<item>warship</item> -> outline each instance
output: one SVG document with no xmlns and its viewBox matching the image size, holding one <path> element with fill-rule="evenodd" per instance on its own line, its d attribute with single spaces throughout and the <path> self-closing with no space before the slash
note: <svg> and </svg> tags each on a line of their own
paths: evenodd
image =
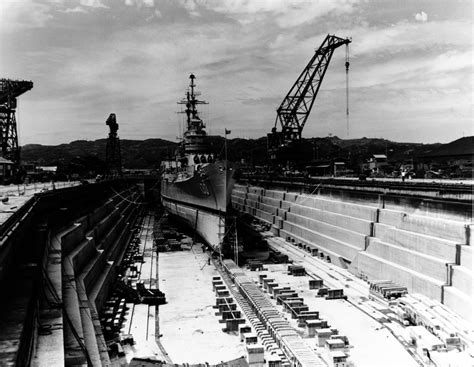
<svg viewBox="0 0 474 367">
<path fill-rule="evenodd" d="M 185 98 L 177 103 L 185 105 L 184 112 L 186 116 L 186 127 L 173 159 L 162 163 L 161 199 L 162 205 L 169 214 L 184 223 L 203 238 L 202 239 L 216 251 L 220 252 L 226 231 L 227 212 L 230 207 L 230 200 L 232 188 L 234 183 L 233 174 L 233 166 L 227 160 L 226 153 L 223 160 L 213 152 L 211 148 L 210 138 L 205 129 L 205 124 L 199 116 L 197 105 L 208 103 L 196 98 L 201 94 L 196 91 L 195 76 L 191 73 L 189 86 Z M 231 131 L 225 130 L 225 136 Z"/>
</svg>

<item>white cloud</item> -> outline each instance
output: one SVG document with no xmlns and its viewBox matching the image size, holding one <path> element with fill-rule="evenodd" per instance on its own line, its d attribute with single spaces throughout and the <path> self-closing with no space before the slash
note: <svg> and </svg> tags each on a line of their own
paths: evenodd
<svg viewBox="0 0 474 367">
<path fill-rule="evenodd" d="M 49 5 L 36 2 L 33 0 L 25 0 L 21 1 L 13 0 L 0 0 L 0 32 L 13 32 L 23 28 L 31 28 L 44 27 L 49 20 L 52 19 L 51 10 Z"/>
<path fill-rule="evenodd" d="M 125 0 L 125 4 L 128 6 L 135 6 L 140 7 L 144 6 L 147 7 L 151 7 L 155 6 L 154 1 L 155 0 Z"/>
<path fill-rule="evenodd" d="M 415 17 L 416 20 L 422 22 L 427 22 L 428 18 L 428 16 L 425 12 L 421 11 L 421 12 L 416 14 Z"/>
<path fill-rule="evenodd" d="M 384 86 L 384 88 L 396 89 L 398 90 L 432 88 L 439 89 L 462 88 L 468 87 L 468 82 L 461 77 L 464 73 L 471 65 L 472 56 L 472 51 L 457 52 L 459 51 L 449 51 L 434 57 L 426 57 L 418 55 L 407 55 L 391 59 L 385 62 L 380 62 L 376 63 L 367 69 L 357 65 L 357 61 L 353 63 L 354 70 L 351 74 L 351 86 L 358 88 L 366 88 Z M 402 69 L 399 65 L 403 65 Z"/>
<path fill-rule="evenodd" d="M 228 16 L 238 21 L 243 24 L 248 24 L 254 22 L 259 22 L 265 18 L 272 18 L 281 28 L 290 28 L 307 22 L 332 12 L 342 13 L 351 12 L 354 6 L 360 0 L 321 0 L 317 1 L 309 0 L 294 0 L 290 1 L 286 0 L 180 0 L 180 4 L 192 15 L 199 15 L 199 7 L 205 8 Z"/>
<path fill-rule="evenodd" d="M 101 0 L 80 0 L 80 4 L 83 6 L 85 6 L 95 8 L 109 8 L 109 7 L 103 4 Z"/>
<path fill-rule="evenodd" d="M 198 17 L 201 15 L 197 9 L 197 3 L 194 1 L 196 0 L 179 0 L 179 4 L 187 10 L 190 15 L 194 17 Z M 199 3 L 200 6 L 208 7 L 207 6 L 205 3 Z"/>
<path fill-rule="evenodd" d="M 473 122 L 466 111 L 471 102 L 472 88 L 470 23 L 460 18 L 442 18 L 446 20 L 417 21 L 411 17 L 420 9 L 412 9 L 400 16 L 397 12 L 388 20 L 377 11 L 364 13 L 364 7 L 356 9 L 356 1 L 262 0 L 181 0 L 180 6 L 173 0 L 158 2 L 147 0 L 87 0 L 88 7 L 78 6 L 80 0 L 57 0 L 39 3 L 50 5 L 34 7 L 38 0 L 0 0 L 0 11 L 7 5 L 21 9 L 13 19 L 27 26 L 49 26 L 26 38 L 23 49 L 6 46 L 1 68 L 12 75 L 27 74 L 35 83 L 34 93 L 24 95 L 37 103 L 31 108 L 28 100 L 23 103 L 22 126 L 27 126 L 23 132 L 29 142 L 58 143 L 79 138 L 94 139 L 104 133 L 104 121 L 110 112 L 117 112 L 123 138 L 157 136 L 174 140 L 177 127 L 176 102 L 186 88 L 190 71 L 197 75 L 198 87 L 210 104 L 202 117 L 211 126 L 231 126 L 234 131 L 244 131 L 247 136 L 258 137 L 269 131 L 275 119 L 275 109 L 329 31 L 341 37 L 352 36 L 350 82 L 351 134 L 369 135 L 378 126 L 380 136 L 416 141 L 415 132 L 423 133 L 422 141 L 449 139 L 440 133 L 443 128 L 455 135 L 457 130 L 450 127 Z M 345 88 L 344 48 L 335 52 L 304 136 L 324 135 L 330 132 L 345 137 Z M 109 5 L 113 18 L 124 22 L 119 27 L 90 13 L 100 4 Z M 74 27 L 69 27 L 70 17 L 61 13 L 81 10 L 89 13 L 78 18 Z M 436 120 L 439 130 L 419 128 Z M 124 4 L 142 10 L 123 13 Z M 41 137 L 32 131 L 58 131 Z M 101 32 L 89 31 L 90 24 L 99 25 Z M 61 122 L 71 116 L 75 116 L 67 127 Z M 16 45 L 21 43 L 21 31 L 15 34 Z M 83 124 L 96 122 L 98 126 L 85 129 Z M 56 42 L 56 35 L 65 31 L 69 33 Z M 199 22 L 189 19 L 189 14 L 202 17 Z M 5 16 L 0 23 L 0 29 L 11 19 Z M 424 8 L 430 15 L 437 13 L 430 8 Z M 54 22 L 47 22 L 54 15 Z"/>
<path fill-rule="evenodd" d="M 356 56 L 367 54 L 374 54 L 388 52 L 393 54 L 405 51 L 426 50 L 440 45 L 454 47 L 471 47 L 471 23 L 466 21 L 454 21 L 435 21 L 423 23 L 418 23 L 400 22 L 385 28 L 367 27 L 355 28 L 345 31 L 353 37 L 352 49 L 351 53 Z"/>
<path fill-rule="evenodd" d="M 87 11 L 83 8 L 79 6 L 77 6 L 73 8 L 68 8 L 64 10 L 59 10 L 60 12 L 69 13 L 87 13 Z"/>
</svg>

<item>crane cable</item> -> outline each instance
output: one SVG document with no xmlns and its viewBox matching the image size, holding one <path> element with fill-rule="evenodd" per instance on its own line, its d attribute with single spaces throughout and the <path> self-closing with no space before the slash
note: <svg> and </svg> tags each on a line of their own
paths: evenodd
<svg viewBox="0 0 474 367">
<path fill-rule="evenodd" d="M 346 44 L 346 58 L 345 62 L 346 74 L 346 110 L 347 130 L 347 137 L 349 137 L 349 64 L 350 66 L 349 59 L 349 44 Z"/>
</svg>

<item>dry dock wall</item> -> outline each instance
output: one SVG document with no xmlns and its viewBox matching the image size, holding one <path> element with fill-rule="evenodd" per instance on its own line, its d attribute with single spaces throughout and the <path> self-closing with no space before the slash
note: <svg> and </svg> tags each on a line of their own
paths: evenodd
<svg viewBox="0 0 474 367">
<path fill-rule="evenodd" d="M 410 292 L 420 293 L 445 304 L 466 319 L 472 322 L 472 247 L 471 238 L 472 220 L 451 212 L 442 213 L 437 209 L 427 210 L 426 206 L 420 210 L 370 201 L 354 200 L 320 194 L 302 194 L 280 190 L 272 190 L 254 186 L 236 185 L 232 193 L 232 204 L 235 209 L 249 214 L 272 225 L 272 233 L 299 244 L 312 254 L 341 266 L 368 280 L 389 279 L 406 286 Z"/>
<path fill-rule="evenodd" d="M 137 197 L 135 193 L 126 191 L 112 197 L 103 205 L 84 217 L 78 220 L 59 235 L 63 259 L 62 264 L 63 279 L 62 288 L 62 297 L 65 307 L 66 317 L 70 319 L 70 323 L 64 323 L 64 340 L 65 362 L 72 365 L 86 362 L 76 335 L 83 341 L 93 365 L 103 365 L 109 363 L 107 348 L 102 335 L 100 321 L 98 315 L 107 296 L 109 288 L 115 277 L 117 267 L 121 261 L 127 244 L 130 237 L 133 223 L 137 213 Z"/>
<path fill-rule="evenodd" d="M 37 194 L 1 225 L 2 239 L 0 243 L 0 287 L 3 296 L 0 305 L 0 365 L 62 366 L 67 365 L 109 365 L 107 350 L 102 334 L 98 314 L 115 274 L 116 267 L 120 265 L 138 208 L 136 191 L 129 184 L 111 180 L 106 182 L 79 186 Z"/>
</svg>

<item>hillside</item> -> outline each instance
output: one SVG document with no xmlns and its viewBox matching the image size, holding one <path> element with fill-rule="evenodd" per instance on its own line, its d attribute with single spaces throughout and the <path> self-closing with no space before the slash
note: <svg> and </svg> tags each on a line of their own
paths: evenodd
<svg viewBox="0 0 474 367">
<path fill-rule="evenodd" d="M 440 144 L 403 143 L 380 139 L 370 139 L 366 138 L 345 140 L 334 136 L 321 138 L 303 139 L 298 146 L 298 160 L 303 164 L 316 160 L 343 159 L 353 166 L 361 163 L 373 154 L 386 154 L 393 161 L 401 161 L 415 159 L 419 156 L 427 154 L 442 145 Z M 98 172 L 102 169 L 105 157 L 106 138 L 93 141 L 80 140 L 54 146 L 45 146 L 37 144 L 30 144 L 22 147 L 22 160 L 26 162 L 35 162 L 39 165 L 55 165 L 71 171 L 74 166 L 87 166 Z M 177 144 L 163 139 L 132 140 L 122 139 L 121 143 L 122 159 L 124 168 L 158 168 L 161 160 L 172 157 Z M 228 156 L 230 160 L 239 162 L 244 161 L 254 165 L 264 165 L 267 161 L 267 141 L 266 136 L 258 139 L 243 139 L 237 138 L 228 140 Z M 224 156 L 224 138 L 219 136 L 210 136 L 212 149 L 217 155 Z"/>
<path fill-rule="evenodd" d="M 25 145 L 22 149 L 22 160 L 29 162 L 36 162 L 40 165 L 67 165 L 72 161 L 82 158 L 89 158 L 89 160 L 105 161 L 106 138 L 93 141 L 86 141 L 84 140 L 74 141 L 68 144 L 62 144 L 55 146 L 46 146 L 35 144 Z M 160 161 L 173 153 L 177 143 L 175 143 L 161 139 L 133 140 L 123 139 L 121 142 L 122 161 L 125 168 L 155 168 L 159 167 Z"/>
</svg>

